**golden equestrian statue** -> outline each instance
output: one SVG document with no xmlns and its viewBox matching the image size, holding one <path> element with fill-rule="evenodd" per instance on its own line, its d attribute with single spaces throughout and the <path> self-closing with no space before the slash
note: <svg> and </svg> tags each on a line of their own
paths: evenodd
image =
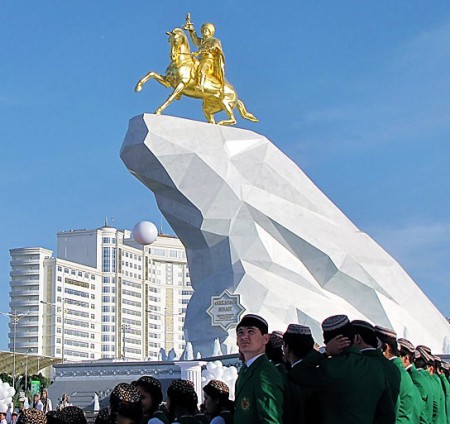
<svg viewBox="0 0 450 424">
<path fill-rule="evenodd" d="M 141 91 L 144 84 L 152 78 L 166 87 L 170 87 L 174 89 L 167 99 L 154 113 L 161 114 L 170 104 L 175 99 L 179 100 L 183 95 L 203 100 L 203 111 L 208 123 L 215 123 L 214 114 L 223 110 L 229 118 L 218 122 L 219 125 L 234 125 L 236 121 L 233 109 L 237 108 L 242 117 L 251 121 L 258 122 L 257 118 L 246 110 L 244 103 L 238 99 L 235 89 L 225 78 L 225 60 L 220 41 L 214 37 L 215 29 L 213 24 L 207 22 L 201 27 L 202 39 L 198 36 L 190 19 L 189 12 L 186 17 L 186 23 L 184 28 L 189 34 L 193 43 L 198 48 L 197 52 L 191 53 L 189 42 L 185 32 L 180 28 L 176 28 L 172 31 L 165 33 L 169 36 L 170 50 L 170 63 L 164 76 L 152 71 L 139 80 L 135 88 L 136 93 Z"/>
</svg>

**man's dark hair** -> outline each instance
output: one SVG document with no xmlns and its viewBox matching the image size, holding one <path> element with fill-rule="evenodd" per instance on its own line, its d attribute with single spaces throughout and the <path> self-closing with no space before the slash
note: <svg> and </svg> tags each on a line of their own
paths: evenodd
<svg viewBox="0 0 450 424">
<path fill-rule="evenodd" d="M 391 353 L 395 356 L 400 356 L 400 352 L 399 352 L 397 340 L 395 338 L 386 336 L 383 334 L 378 333 L 378 337 L 382 343 L 382 348 L 383 352 L 387 350 L 386 346 L 389 346 L 390 348 Z"/>
<path fill-rule="evenodd" d="M 426 369 L 427 365 L 426 361 L 421 357 L 417 358 L 415 358 L 414 363 L 417 368 L 421 369 Z"/>
<path fill-rule="evenodd" d="M 323 332 L 324 342 L 325 344 L 329 343 L 332 339 L 340 335 L 347 337 L 350 341 L 350 345 L 353 345 L 354 341 L 355 334 L 355 330 L 352 324 L 351 323 L 347 323 L 347 324 L 337 329 L 330 331 L 325 331 Z"/>
<path fill-rule="evenodd" d="M 408 349 L 402 348 L 401 348 L 399 352 L 401 357 L 408 357 L 409 360 L 412 365 L 414 362 L 414 354 L 407 350 Z"/>
<path fill-rule="evenodd" d="M 378 344 L 378 341 L 375 332 L 361 326 L 356 325 L 352 325 L 354 326 L 355 335 L 358 333 L 363 340 L 365 344 L 369 345 L 374 348 L 377 348 Z"/>
<path fill-rule="evenodd" d="M 274 364 L 278 364 L 286 362 L 285 361 L 282 349 L 281 347 L 274 347 L 272 344 L 268 343 L 265 348 L 265 352 L 269 360 L 271 360 Z"/>
<path fill-rule="evenodd" d="M 296 357 L 303 359 L 314 347 L 314 340 L 311 335 L 301 335 L 289 333 L 286 333 L 282 336 L 285 343 Z"/>
</svg>

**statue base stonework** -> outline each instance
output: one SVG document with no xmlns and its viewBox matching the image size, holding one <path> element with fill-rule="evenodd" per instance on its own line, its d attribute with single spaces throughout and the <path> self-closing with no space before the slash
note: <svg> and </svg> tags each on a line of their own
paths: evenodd
<svg viewBox="0 0 450 424">
<path fill-rule="evenodd" d="M 211 325 L 211 317 L 207 314 L 213 296 L 220 296 L 225 290 L 240 295 L 240 301 L 246 312 L 260 314 L 269 322 L 270 330 L 285 330 L 289 322 L 311 326 L 316 341 L 322 342 L 321 321 L 329 316 L 343 313 L 354 319 L 363 319 L 395 330 L 399 337 L 405 337 L 415 344 L 426 344 L 436 353 L 450 353 L 450 327 L 447 321 L 394 259 L 390 256 L 366 234 L 360 231 L 308 178 L 297 166 L 265 137 L 247 130 L 213 125 L 174 117 L 145 114 L 132 118 L 120 154 L 129 171 L 154 192 L 159 208 L 185 247 L 194 291 L 186 313 L 185 326 L 186 341 L 192 343 L 194 351 L 206 356 L 212 353 L 213 342 L 217 337 L 229 351 L 235 351 L 235 328 L 227 330 Z"/>
</svg>

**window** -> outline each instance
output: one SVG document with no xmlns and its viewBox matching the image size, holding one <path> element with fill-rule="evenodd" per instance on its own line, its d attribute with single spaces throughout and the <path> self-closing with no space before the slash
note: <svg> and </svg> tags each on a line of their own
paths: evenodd
<svg viewBox="0 0 450 424">
<path fill-rule="evenodd" d="M 57 289 L 58 292 L 62 292 L 62 287 L 60 286 L 58 286 Z M 60 278 L 59 276 L 58 278 Z"/>
<path fill-rule="evenodd" d="M 89 294 L 83 291 L 71 289 L 72 288 L 65 288 L 64 292 L 67 294 L 68 294 L 85 298 L 88 298 L 89 296 Z"/>
<path fill-rule="evenodd" d="M 126 295 L 137 298 L 141 298 L 141 293 L 137 292 L 135 292 L 128 290 L 125 289 L 121 292 L 125 295 Z"/>
<path fill-rule="evenodd" d="M 136 316 L 140 317 L 141 316 L 141 312 L 140 311 L 136 311 L 124 308 L 123 307 L 122 311 L 124 314 L 133 315 L 131 316 Z"/>
<path fill-rule="evenodd" d="M 57 279 L 58 282 L 62 282 L 62 277 L 60 276 L 58 276 Z"/>
<path fill-rule="evenodd" d="M 57 269 L 59 272 L 62 272 L 62 267 L 60 266 L 58 266 Z"/>
<path fill-rule="evenodd" d="M 66 318 L 65 321 L 66 324 L 80 327 L 87 328 L 89 327 L 89 323 L 83 321 L 70 319 Z"/>
<path fill-rule="evenodd" d="M 64 333 L 67 335 L 74 336 L 78 337 L 87 338 L 89 337 L 89 333 L 82 331 L 75 330 L 69 329 L 65 329 Z"/>
<path fill-rule="evenodd" d="M 142 306 L 141 302 L 132 301 L 124 298 L 123 300 L 122 298 L 122 303 L 126 305 L 128 305 L 140 308 Z"/>
<path fill-rule="evenodd" d="M 78 340 L 65 340 L 65 345 L 70 346 L 85 348 L 89 348 L 89 343 L 77 341 Z"/>
<path fill-rule="evenodd" d="M 107 247 L 103 247 L 103 272 L 116 272 L 116 250 L 115 248 Z"/>
<path fill-rule="evenodd" d="M 89 313 L 83 311 L 79 311 L 71 309 L 66 309 L 66 311 L 67 315 L 71 315 L 85 318 L 89 318 Z"/>
</svg>

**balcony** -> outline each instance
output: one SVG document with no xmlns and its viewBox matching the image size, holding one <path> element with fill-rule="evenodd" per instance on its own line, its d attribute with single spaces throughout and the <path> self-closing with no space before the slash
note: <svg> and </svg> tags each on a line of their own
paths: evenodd
<svg viewBox="0 0 450 424">
<path fill-rule="evenodd" d="M 36 289 L 27 288 L 29 289 L 21 289 L 23 290 L 18 289 L 12 290 L 10 293 L 11 301 L 14 297 L 29 296 L 34 296 L 38 297 L 39 295 L 39 287 L 34 288 Z"/>
<path fill-rule="evenodd" d="M 10 263 L 11 267 L 29 265 L 38 265 L 39 267 L 40 262 L 39 258 L 27 259 L 21 259 L 17 258 L 15 259 L 10 261 Z"/>
<path fill-rule="evenodd" d="M 11 277 L 23 276 L 30 275 L 34 275 L 39 274 L 40 271 L 38 267 L 31 269 L 23 269 L 11 271 L 10 274 Z"/>
<path fill-rule="evenodd" d="M 35 299 L 23 299 L 23 298 L 16 300 L 11 300 L 9 303 L 10 308 L 14 310 L 14 309 L 27 307 L 28 306 L 38 306 L 39 304 L 39 299 L 36 295 Z"/>
<path fill-rule="evenodd" d="M 10 286 L 14 288 L 16 287 L 29 286 L 34 286 L 39 287 L 39 279 L 16 279 L 10 281 Z"/>
</svg>

